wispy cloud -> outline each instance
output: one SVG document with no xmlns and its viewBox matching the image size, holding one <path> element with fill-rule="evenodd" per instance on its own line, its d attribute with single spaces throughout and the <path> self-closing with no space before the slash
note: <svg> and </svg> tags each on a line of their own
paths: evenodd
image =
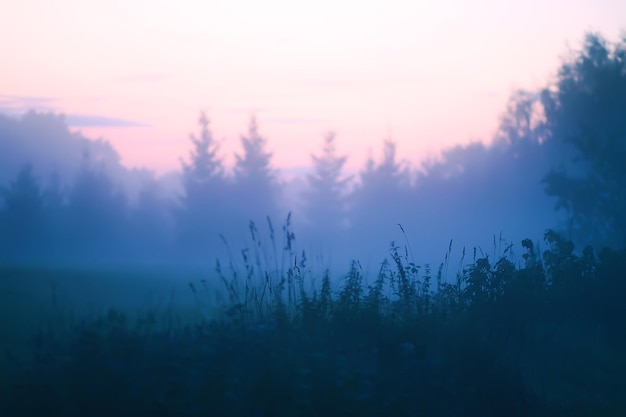
<svg viewBox="0 0 626 417">
<path fill-rule="evenodd" d="M 19 115 L 29 110 L 46 111 L 54 111 L 58 109 L 53 105 L 57 100 L 56 98 L 48 97 L 33 97 L 10 95 L 0 95 L 0 112 L 12 115 Z"/>
<path fill-rule="evenodd" d="M 51 97 L 33 97 L 9 95 L 0 95 L 0 112 L 12 116 L 20 116 L 25 113 L 32 110 L 40 112 L 52 112 L 60 114 L 64 112 L 55 104 L 59 100 Z M 64 114 L 65 120 L 68 126 L 75 127 L 144 127 L 148 125 L 136 121 L 120 118 L 97 115 L 75 114 Z"/>
<path fill-rule="evenodd" d="M 147 125 L 134 121 L 121 118 L 116 118 L 103 116 L 93 115 L 69 114 L 65 116 L 65 118 L 68 125 L 74 127 L 146 127 Z"/>
</svg>

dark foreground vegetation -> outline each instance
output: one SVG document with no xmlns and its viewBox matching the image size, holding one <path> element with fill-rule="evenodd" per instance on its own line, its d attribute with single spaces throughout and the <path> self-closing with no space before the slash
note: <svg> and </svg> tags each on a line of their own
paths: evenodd
<svg viewBox="0 0 626 417">
<path fill-rule="evenodd" d="M 93 320 L 69 320 L 61 326 L 43 326 L 31 343 L 32 352 L 6 350 L 1 370 L 0 416 L 130 416 L 347 416 L 626 416 L 626 253 L 607 249 L 595 253 L 590 247 L 577 254 L 572 243 L 548 230 L 542 253 L 530 240 L 521 241 L 522 258 L 511 257 L 511 247 L 504 248 L 498 261 L 472 253 L 458 267 L 445 262 L 434 270 L 414 264 L 410 249 L 392 245 L 389 261 L 383 263 L 378 276 L 367 276 L 356 261 L 337 287 L 327 274 L 315 277 L 303 257 L 288 251 L 288 267 L 276 273 L 258 252 L 243 252 L 242 274 L 219 264 L 216 273 L 221 277 L 229 300 L 208 315 L 180 315 L 174 310 L 150 311 L 137 315 L 115 309 Z M 202 282 L 189 282 L 189 290 L 199 298 L 209 295 Z"/>
</svg>

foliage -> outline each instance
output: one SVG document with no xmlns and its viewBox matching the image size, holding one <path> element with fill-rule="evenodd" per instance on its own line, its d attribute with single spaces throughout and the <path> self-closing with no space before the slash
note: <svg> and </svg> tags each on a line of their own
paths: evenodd
<svg viewBox="0 0 626 417">
<path fill-rule="evenodd" d="M 205 112 L 201 112 L 198 121 L 200 128 L 200 137 L 190 134 L 190 138 L 194 146 L 194 150 L 190 154 L 190 163 L 182 162 L 187 186 L 209 183 L 219 178 L 223 175 L 223 165 L 217 154 L 219 148 L 209 129 L 209 120 Z"/>
<path fill-rule="evenodd" d="M 175 228 L 175 220 L 172 215 L 172 204 L 164 195 L 159 183 L 153 179 L 148 179 L 143 184 L 139 191 L 136 204 L 131 209 L 129 215 L 129 227 L 127 241 L 131 241 L 133 246 L 134 256 L 140 257 L 157 258 L 165 248 L 171 247 L 172 233 Z"/>
<path fill-rule="evenodd" d="M 446 276 L 438 276 L 436 287 L 430 287 L 431 273 L 410 261 L 407 251 L 394 244 L 372 286 L 357 262 L 353 262 L 340 287 L 334 290 L 326 272 L 320 285 L 306 289 L 305 280 L 315 280 L 305 261 L 290 248 L 291 233 L 286 226 L 283 237 L 285 252 L 282 256 L 272 243 L 269 254 L 255 254 L 257 245 L 241 252 L 241 263 L 229 259 L 230 279 L 219 269 L 230 299 L 209 318 L 176 321 L 171 311 L 161 315 L 151 311 L 136 318 L 116 310 L 100 318 L 76 323 L 68 338 L 51 333 L 39 338 L 32 361 L 13 363 L 1 376 L 0 411 L 7 415 L 58 414 L 69 415 L 297 415 L 443 415 L 496 416 L 557 415 L 566 416 L 619 415 L 625 411 L 623 373 L 626 367 L 622 352 L 626 347 L 623 273 L 626 269 L 625 253 L 606 249 L 597 256 L 589 248 L 576 255 L 570 242 L 550 230 L 544 234 L 548 248 L 541 255 L 532 241 L 523 240 L 524 261 L 516 265 L 507 249 L 496 263 L 481 257 L 459 270 L 455 283 L 448 284 Z M 197 297 L 209 295 L 192 282 L 189 286 Z"/>
<path fill-rule="evenodd" d="M 256 118 L 252 117 L 250 121 L 248 135 L 240 137 L 243 148 L 243 155 L 236 155 L 236 164 L 234 170 L 234 178 L 237 193 L 232 204 L 243 214 L 241 220 L 244 222 L 262 216 L 275 217 L 278 213 L 278 202 L 279 190 L 276 173 L 271 166 L 271 153 L 266 151 L 267 140 L 259 134 Z M 250 204 L 250 200 L 254 200 L 254 205 Z"/>
<path fill-rule="evenodd" d="M 33 172 L 32 166 L 26 165 L 19 172 L 15 180 L 5 189 L 0 189 L 5 204 L 0 211 L 0 228 L 3 232 L 0 241 L 3 251 L 10 252 L 15 255 L 30 256 L 41 249 L 40 239 L 44 236 L 43 232 L 46 226 L 44 196 L 38 181 Z"/>
<path fill-rule="evenodd" d="M 90 152 L 92 158 L 104 166 L 109 173 L 114 174 L 114 181 L 132 182 L 134 176 L 132 172 L 124 168 L 120 162 L 120 157 L 110 143 L 101 139 L 93 140 L 87 138 L 76 132 L 72 132 L 66 122 L 64 115 L 47 112 L 39 112 L 31 110 L 16 118 L 0 114 L 0 184 L 7 184 L 24 165 L 31 165 L 36 175 L 43 179 L 47 176 L 53 174 L 59 177 L 60 184 L 65 186 L 71 183 L 83 164 L 83 157 L 86 150 Z"/>
<path fill-rule="evenodd" d="M 542 92 L 542 102 L 545 109 L 546 127 L 551 139 L 568 144 L 577 152 L 569 166 L 554 169 L 545 178 L 546 192 L 558 198 L 557 207 L 566 210 L 571 219 L 571 230 L 577 236 L 585 236 L 589 243 L 626 246 L 626 170 L 623 163 L 626 158 L 626 85 L 626 39 L 613 45 L 597 34 L 587 34 L 583 47 L 562 64 L 555 84 Z"/>
<path fill-rule="evenodd" d="M 181 199 L 181 207 L 177 217 L 180 230 L 180 237 L 183 244 L 187 245 L 189 250 L 201 250 L 203 254 L 212 238 L 217 236 L 220 231 L 217 219 L 229 211 L 225 204 L 227 187 L 222 160 L 218 155 L 219 148 L 209 129 L 209 119 L 203 111 L 198 120 L 200 127 L 200 136 L 191 135 L 191 140 L 195 148 L 191 153 L 189 162 L 183 162 L 183 183 L 184 193 Z"/>
<path fill-rule="evenodd" d="M 65 222 L 68 237 L 65 239 L 67 246 L 78 254 L 96 256 L 98 252 L 111 253 L 110 248 L 119 243 L 127 225 L 127 201 L 125 195 L 117 188 L 103 169 L 86 153 L 83 165 L 68 193 L 67 217 Z"/>
<path fill-rule="evenodd" d="M 396 144 L 390 139 L 386 139 L 384 143 L 383 158 L 378 164 L 370 157 L 365 168 L 360 174 L 360 182 L 350 194 L 350 218 L 351 234 L 361 241 L 367 241 L 367 236 L 381 236 L 386 231 L 395 229 L 395 224 L 408 222 L 409 216 L 406 209 L 409 202 L 408 196 L 411 192 L 411 178 L 407 165 L 397 160 Z"/>
<path fill-rule="evenodd" d="M 507 237 L 522 238 L 528 230 L 543 230 L 551 226 L 579 243 L 618 247 L 626 245 L 626 204 L 623 137 L 626 133 L 625 117 L 624 41 L 611 44 L 598 35 L 589 34 L 582 48 L 564 61 L 554 82 L 541 92 L 519 91 L 512 93 L 491 144 L 476 142 L 449 148 L 414 175 L 398 157 L 392 140 L 385 141 L 382 160 L 368 159 L 354 187 L 344 173 L 346 157 L 337 154 L 334 134 L 327 135 L 321 154 L 311 156 L 315 171 L 307 177 L 309 189 L 301 207 L 292 207 L 296 219 L 304 218 L 302 231 L 313 245 L 321 245 L 337 259 L 347 260 L 366 250 L 372 256 L 394 238 L 395 224 L 400 223 L 420 239 L 421 255 L 436 259 L 430 248 L 443 246 L 451 238 L 462 244 L 474 244 L 477 230 L 484 236 L 501 232 Z M 237 155 L 233 175 L 227 173 L 206 114 L 200 114 L 198 135 L 191 135 L 192 153 L 182 164 L 182 186 L 175 205 L 161 194 L 152 173 L 123 169 L 118 154 L 106 140 L 90 140 L 70 131 L 61 114 L 29 112 L 17 119 L 0 116 L 0 183 L 9 191 L 23 163 L 30 163 L 44 201 L 40 225 L 30 221 L 23 231 L 18 226 L 26 214 L 9 219 L 6 192 L 0 200 L 5 220 L 0 226 L 4 244 L 0 257 L 17 261 L 19 257 L 35 259 L 85 256 L 88 248 L 100 258 L 115 258 L 121 253 L 128 258 L 149 256 L 156 260 L 171 256 L 199 258 L 222 247 L 218 233 L 244 234 L 247 221 L 263 222 L 266 215 L 275 218 L 281 215 L 278 202 L 280 189 L 265 138 L 259 134 L 256 120 L 252 118 L 247 134 L 241 137 L 242 153 Z M 91 159 L 87 165 L 81 155 L 87 151 Z M 50 174 L 57 176 L 56 184 L 46 180 Z M 29 228 L 38 230 L 37 236 L 25 230 Z"/>
<path fill-rule="evenodd" d="M 346 190 L 351 178 L 343 176 L 342 171 L 346 161 L 347 157 L 337 155 L 336 150 L 334 133 L 328 133 L 324 140 L 324 147 L 321 155 L 311 155 L 315 172 L 307 176 L 309 188 L 305 196 L 305 206 L 306 218 L 318 236 L 328 237 L 332 234 L 339 234 L 347 227 L 346 220 Z"/>
</svg>

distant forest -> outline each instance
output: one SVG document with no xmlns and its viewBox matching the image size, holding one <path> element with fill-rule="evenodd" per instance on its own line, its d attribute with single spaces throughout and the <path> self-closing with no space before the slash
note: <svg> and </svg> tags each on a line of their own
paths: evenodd
<svg viewBox="0 0 626 417">
<path fill-rule="evenodd" d="M 235 249 L 252 235 L 281 235 L 288 212 L 299 243 L 349 257 L 377 253 L 382 257 L 391 240 L 398 239 L 398 223 L 410 238 L 417 261 L 438 261 L 431 257 L 444 252 L 450 239 L 473 245 L 500 233 L 509 240 L 540 237 L 550 227 L 579 243 L 620 248 L 626 245 L 626 37 L 614 43 L 597 34 L 586 35 L 582 48 L 564 58 L 553 81 L 538 91 L 518 91 L 512 94 L 491 144 L 474 143 L 445 150 L 440 159 L 411 168 L 398 157 L 392 137 L 382 141 L 382 157 L 369 159 L 356 178 L 345 174 L 346 155 L 339 155 L 334 144 L 342 138 L 330 134 L 320 138 L 320 149 L 311 159 L 313 168 L 297 206 L 287 207 L 278 173 L 273 165 L 270 143 L 262 134 L 262 126 L 252 117 L 232 170 L 227 170 L 220 157 L 207 114 L 200 114 L 197 133 L 191 135 L 192 152 L 181 156 L 180 192 L 168 192 L 168 185 L 149 171 L 127 169 L 120 164 L 118 153 L 105 140 L 92 141 L 69 131 L 62 115 L 30 111 L 18 118 L 0 116 L 0 260 L 10 262 L 92 260 L 211 260 L 223 250 Z"/>
</svg>

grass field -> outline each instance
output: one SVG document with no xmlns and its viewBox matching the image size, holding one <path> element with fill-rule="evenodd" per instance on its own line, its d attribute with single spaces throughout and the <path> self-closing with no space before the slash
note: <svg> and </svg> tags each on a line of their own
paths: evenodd
<svg viewBox="0 0 626 417">
<path fill-rule="evenodd" d="M 211 291 L 206 290 L 200 299 L 190 289 L 189 282 L 210 281 L 208 268 L 197 266 L 155 266 L 145 265 L 89 266 L 27 265 L 0 265 L 0 336 L 0 349 L 22 352 L 34 336 L 42 331 L 66 331 L 73 324 L 105 315 L 111 309 L 139 315 L 149 312 L 157 312 L 191 316 L 208 313 L 212 303 L 218 300 Z"/>
<path fill-rule="evenodd" d="M 452 281 L 444 281 L 441 274 L 414 264 L 395 250 L 376 277 L 366 277 L 357 262 L 342 277 L 317 276 L 296 263 L 274 276 L 249 257 L 239 273 L 214 270 L 214 282 L 222 289 L 205 285 L 211 273 L 192 267 L 109 267 L 77 268 L 2 266 L 0 283 L 4 363 L 0 391 L 0 414 L 16 416 L 36 415 L 93 416 L 346 416 L 459 416 L 626 416 L 626 328 L 626 255 L 615 251 L 573 253 L 571 245 L 555 234 L 546 234 L 547 249 L 540 257 L 526 241 L 527 256 L 517 263 L 505 257 L 495 262 L 483 257 L 464 266 Z M 313 291 L 306 282 L 319 277 Z"/>
</svg>

